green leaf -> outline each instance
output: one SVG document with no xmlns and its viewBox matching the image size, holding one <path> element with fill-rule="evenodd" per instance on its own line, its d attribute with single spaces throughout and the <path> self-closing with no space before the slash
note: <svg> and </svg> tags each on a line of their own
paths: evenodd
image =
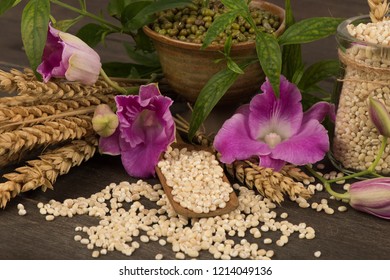
<svg viewBox="0 0 390 280">
<path fill-rule="evenodd" d="M 67 32 L 67 30 L 82 19 L 84 17 L 81 15 L 73 19 L 69 19 L 65 20 L 57 21 L 53 24 L 53 27 L 64 32 Z"/>
<path fill-rule="evenodd" d="M 188 136 L 189 136 L 189 140 L 193 138 L 196 132 L 218 102 L 231 86 L 232 86 L 239 76 L 239 74 L 234 72 L 229 69 L 224 69 L 212 76 L 212 77 L 203 88 L 200 93 L 195 103 L 194 109 L 192 114 Z M 250 65 L 253 61 L 252 60 L 247 62 L 240 65 L 239 67 L 243 69 Z"/>
<path fill-rule="evenodd" d="M 110 16 L 119 17 L 120 17 L 121 14 L 125 6 L 125 0 L 110 0 L 110 1 L 108 4 L 108 5 L 107 9 Z"/>
<path fill-rule="evenodd" d="M 225 43 L 224 48 L 224 52 L 225 56 L 231 55 L 230 54 L 230 53 L 232 45 L 232 37 L 233 36 L 229 35 L 226 40 Z"/>
<path fill-rule="evenodd" d="M 15 6 L 22 1 L 20 0 L 0 0 L 0 15 L 1 15 L 11 8 Z"/>
<path fill-rule="evenodd" d="M 196 132 L 218 102 L 227 91 L 231 87 L 238 77 L 240 75 L 228 69 L 223 69 L 210 78 L 210 79 L 203 88 L 200 93 L 195 103 L 191 118 L 188 136 L 190 140 L 193 138 Z"/>
<path fill-rule="evenodd" d="M 289 81 L 293 82 L 293 78 L 296 72 L 302 70 L 304 67 L 303 63 L 302 58 L 301 46 L 298 44 L 292 44 L 294 45 L 289 45 L 283 46 L 282 55 L 282 73 Z"/>
<path fill-rule="evenodd" d="M 304 95 L 302 100 L 303 110 L 304 111 L 308 110 L 308 109 L 316 103 L 322 101 L 324 101 L 324 99 L 312 94 L 305 92 L 306 93 L 301 93 Z M 314 90 L 318 93 L 321 89 L 317 87 L 314 87 L 310 90 Z"/>
<path fill-rule="evenodd" d="M 239 14 L 237 11 L 231 11 L 226 13 L 225 13 L 215 19 L 207 31 L 203 41 L 202 48 L 205 48 L 211 44 L 220 33 L 224 31 L 227 26 L 233 23 L 233 22 Z"/>
<path fill-rule="evenodd" d="M 301 90 L 306 91 L 324 79 L 336 76 L 340 73 L 340 65 L 338 60 L 323 60 L 325 61 L 320 61 L 314 64 L 307 68 L 303 74 L 298 86 Z"/>
<path fill-rule="evenodd" d="M 276 96 L 279 96 L 279 91 L 280 77 L 282 65 L 282 57 L 280 47 L 278 43 L 276 38 L 272 35 L 261 32 L 257 32 L 256 37 L 256 48 L 258 59 L 263 70 L 265 74 L 268 78 L 271 84 L 273 89 Z"/>
<path fill-rule="evenodd" d="M 302 72 L 304 67 L 302 59 L 301 46 L 298 44 L 293 44 L 284 46 L 283 45 L 282 54 L 282 73 L 289 81 L 294 82 L 294 78 L 297 72 Z M 295 21 L 292 11 L 290 0 L 285 0 L 285 15 L 286 29 L 287 29 L 296 22 Z"/>
<path fill-rule="evenodd" d="M 153 3 L 152 1 L 138 1 L 129 4 L 125 6 L 121 15 L 121 21 L 123 25 L 127 25 L 127 23 L 133 19 L 133 18 L 139 14 L 141 10 Z M 148 16 L 145 15 L 145 21 L 148 21 Z"/>
<path fill-rule="evenodd" d="M 136 44 L 136 48 L 139 49 L 150 52 L 151 52 L 155 51 L 154 46 L 150 38 L 144 33 L 143 29 L 139 29 L 135 35 L 134 34 L 133 38 Z"/>
<path fill-rule="evenodd" d="M 133 19 L 126 23 L 126 28 L 129 30 L 137 30 L 150 23 L 150 16 L 154 15 L 155 13 L 173 8 L 177 8 L 184 7 L 193 2 L 191 1 L 193 0 L 156 0 L 146 7 L 139 12 Z"/>
<path fill-rule="evenodd" d="M 102 41 L 103 41 L 106 35 L 111 31 L 103 26 L 93 23 L 89 23 L 84 26 L 77 32 L 76 36 L 83 40 L 86 43 L 91 47 L 95 47 L 97 45 Z"/>
<path fill-rule="evenodd" d="M 244 74 L 244 72 L 237 63 L 233 61 L 230 57 L 227 57 L 227 65 L 230 70 L 238 74 Z"/>
<path fill-rule="evenodd" d="M 155 52 L 149 53 L 151 52 L 146 52 L 142 50 L 138 49 L 134 49 L 134 46 L 133 46 L 128 43 L 124 43 L 128 55 L 130 58 L 135 64 L 142 65 L 150 67 L 159 67 L 160 65 L 158 57 L 156 53 Z"/>
<path fill-rule="evenodd" d="M 36 69 L 41 62 L 43 53 L 47 37 L 49 19 L 50 9 L 50 0 L 30 0 L 27 4 L 23 10 L 21 22 L 21 31 L 22 39 L 26 54 L 29 60 L 31 68 L 35 71 L 37 75 Z"/>
<path fill-rule="evenodd" d="M 311 18 L 303 20 L 292 25 L 284 31 L 284 32 L 279 38 L 279 42 L 281 45 L 296 44 L 308 43 L 314 41 L 327 37 L 335 33 L 338 26 L 344 19 L 337 18 L 323 17 L 319 17 L 315 18 Z"/>
<path fill-rule="evenodd" d="M 221 0 L 222 4 L 227 8 L 231 10 L 248 10 L 248 6 L 247 1 L 243 0 Z"/>
<path fill-rule="evenodd" d="M 302 67 L 298 69 L 297 68 L 293 75 L 290 81 L 295 84 L 298 85 L 302 78 L 304 73 L 304 67 L 302 64 Z"/>
</svg>

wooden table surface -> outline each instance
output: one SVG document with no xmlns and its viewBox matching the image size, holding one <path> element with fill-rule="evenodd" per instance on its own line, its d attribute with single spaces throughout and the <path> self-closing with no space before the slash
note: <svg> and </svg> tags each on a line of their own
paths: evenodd
<svg viewBox="0 0 390 280">
<path fill-rule="evenodd" d="M 91 259 L 91 251 L 81 244 L 73 240 L 75 226 L 89 226 L 97 223 L 97 219 L 86 216 L 78 216 L 71 218 L 57 218 L 51 222 L 45 221 L 44 216 L 40 215 L 37 206 L 38 202 L 47 202 L 51 199 L 62 201 L 67 198 L 86 197 L 101 190 L 111 182 L 132 181 L 138 180 L 128 176 L 124 170 L 118 157 L 96 155 L 93 159 L 71 170 L 69 174 L 59 177 L 52 190 L 44 192 L 38 190 L 29 192 L 12 199 L 4 210 L 0 210 L 0 259 Z M 353 260 L 370 259 L 390 259 L 389 222 L 354 210 L 350 206 L 346 213 L 335 212 L 332 216 L 322 212 L 318 213 L 314 210 L 299 208 L 297 204 L 286 200 L 275 211 L 279 213 L 286 212 L 290 215 L 287 220 L 295 224 L 304 222 L 316 230 L 316 238 L 312 240 L 301 240 L 296 233 L 290 237 L 290 242 L 282 248 L 274 244 L 266 245 L 262 243 L 264 237 L 276 238 L 277 234 L 272 232 L 265 234 L 259 242 L 262 248 L 275 250 L 274 259 L 314 259 L 314 251 L 322 251 L 321 259 L 349 259 Z M 12 67 L 28 65 L 23 51 L 20 36 L 20 8 L 6 12 L 0 19 L 0 67 L 6 71 Z M 367 13 L 367 5 L 365 0 L 292 0 L 293 9 L 298 20 L 307 17 L 322 16 L 349 17 Z M 153 259 L 157 253 L 162 253 L 166 259 L 174 259 L 174 255 L 169 244 L 163 247 L 153 242 L 143 244 L 130 258 L 114 250 L 100 259 Z M 304 46 L 304 56 L 307 63 L 326 58 L 336 58 L 336 44 L 333 36 L 320 42 Z M 98 49 L 103 61 L 126 59 L 118 40 L 108 39 L 108 49 Z M 87 1 L 91 9 L 96 10 L 103 9 L 107 1 Z M 18 216 L 17 203 L 23 203 L 27 211 L 27 216 Z M 323 192 L 315 195 L 310 202 L 330 197 L 327 193 Z M 200 259 L 213 259 L 209 253 L 201 252 Z M 331 206 L 336 209 L 342 202 L 330 201 Z M 213 123 L 217 128 L 220 120 L 211 118 L 208 122 Z M 273 0 L 277 4 L 283 6 L 284 0 Z M 57 8 L 54 13 L 63 15 L 64 11 Z M 150 183 L 158 183 L 153 178 Z M 334 81 L 329 81 L 330 87 Z"/>
</svg>

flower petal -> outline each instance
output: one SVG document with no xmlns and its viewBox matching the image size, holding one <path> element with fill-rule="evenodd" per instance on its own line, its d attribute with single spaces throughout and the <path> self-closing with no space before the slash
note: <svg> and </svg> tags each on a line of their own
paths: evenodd
<svg viewBox="0 0 390 280">
<path fill-rule="evenodd" d="M 50 23 L 48 31 L 47 39 L 44 50 L 42 59 L 42 63 L 38 67 L 36 71 L 42 75 L 44 82 L 48 82 L 51 77 L 64 76 L 66 69 L 62 63 L 62 56 L 64 45 L 59 41 L 58 30 L 54 29 Z"/>
<path fill-rule="evenodd" d="M 270 156 L 275 159 L 279 159 L 297 165 L 303 165 L 316 162 L 322 160 L 329 149 L 329 138 L 326 130 L 317 120 L 313 119 L 305 123 L 298 134 L 276 145 Z"/>
<path fill-rule="evenodd" d="M 250 129 L 248 125 L 249 108 L 248 104 L 240 107 L 238 111 L 229 119 L 224 124 L 215 137 L 214 142 L 214 146 L 217 151 L 221 153 L 221 161 L 225 163 L 230 163 L 237 160 L 247 159 L 255 155 L 266 155 L 270 153 L 270 148 L 264 143 L 258 141 L 251 136 Z"/>
<path fill-rule="evenodd" d="M 143 139 L 140 134 L 133 134 L 132 127 L 134 122 L 142 110 L 142 108 L 139 103 L 139 96 L 129 96 L 119 95 L 115 97 L 117 111 L 116 113 L 119 119 L 119 128 L 121 132 L 121 136 L 128 142 L 131 147 L 134 147 L 139 144 L 142 143 Z"/>
<path fill-rule="evenodd" d="M 155 167 L 159 160 L 161 153 L 165 151 L 166 147 L 155 145 L 148 143 L 142 143 L 127 150 L 122 150 L 121 155 L 122 164 L 129 175 L 134 177 L 147 178 L 155 175 Z"/>
<path fill-rule="evenodd" d="M 161 94 L 157 85 L 157 83 L 150 83 L 152 84 L 142 85 L 140 86 L 139 93 L 139 101 L 141 106 L 144 107 L 148 106 L 148 104 L 152 101 L 150 101 L 153 97 L 157 96 L 161 96 Z"/>
<path fill-rule="evenodd" d="M 335 105 L 331 103 L 325 102 L 321 101 L 323 102 L 318 102 L 316 103 L 304 113 L 303 120 L 302 122 L 304 123 L 312 119 L 316 119 L 317 120 L 321 123 L 324 119 L 328 115 L 333 122 L 335 121 Z"/>
<path fill-rule="evenodd" d="M 113 155 L 120 155 L 121 153 L 120 149 L 119 140 L 120 132 L 118 128 L 111 136 L 107 137 L 100 137 L 99 142 L 99 149 L 100 153 L 104 154 Z"/>
<path fill-rule="evenodd" d="M 96 56 L 84 53 L 77 51 L 72 54 L 68 61 L 68 67 L 65 73 L 65 78 L 69 81 L 77 81 L 87 85 L 92 85 L 98 80 L 100 73 L 101 66 L 100 59 L 97 61 Z"/>
<path fill-rule="evenodd" d="M 263 93 L 255 96 L 250 103 L 250 108 L 249 125 L 252 129 L 251 134 L 254 139 L 262 139 L 268 134 L 273 132 L 279 135 L 284 139 L 286 139 L 297 133 L 301 125 L 303 115 L 301 102 L 301 95 L 297 87 L 293 84 L 287 81 L 285 77 L 281 76 L 280 91 L 280 96 L 277 100 L 268 79 L 261 87 Z"/>
<path fill-rule="evenodd" d="M 259 166 L 265 167 L 267 168 L 271 168 L 275 171 L 279 171 L 282 169 L 286 162 L 282 160 L 272 158 L 269 156 L 260 156 L 259 159 Z"/>
</svg>

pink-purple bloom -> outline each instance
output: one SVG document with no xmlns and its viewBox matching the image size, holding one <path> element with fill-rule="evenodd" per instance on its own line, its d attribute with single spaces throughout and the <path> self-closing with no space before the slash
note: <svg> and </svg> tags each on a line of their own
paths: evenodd
<svg viewBox="0 0 390 280">
<path fill-rule="evenodd" d="M 349 189 L 350 201 L 350 205 L 357 210 L 361 211 L 386 219 L 390 219 L 390 178 L 384 177 L 382 178 L 376 178 L 352 183 Z"/>
<path fill-rule="evenodd" d="M 175 124 L 171 113 L 169 109 L 173 102 L 171 99 L 160 94 L 157 84 L 149 84 L 140 87 L 139 95 L 133 96 L 116 96 L 115 98 L 117 109 L 116 113 L 119 120 L 119 125 L 114 134 L 108 137 L 101 137 L 99 145 L 100 151 L 105 154 L 116 155 L 121 155 L 122 163 L 127 172 L 131 176 L 145 178 L 155 175 L 155 167 L 159 160 L 160 156 L 175 139 Z"/>
<path fill-rule="evenodd" d="M 41 74 L 45 82 L 49 81 L 52 77 L 57 78 L 65 78 L 69 81 L 77 81 L 89 85 L 94 83 L 97 81 L 101 67 L 100 57 L 95 51 L 79 38 L 71 34 L 60 31 L 49 25 L 48 30 L 47 39 L 43 54 L 42 63 L 37 67 L 37 72 Z"/>
<path fill-rule="evenodd" d="M 285 77 L 281 76 L 280 89 L 280 97 L 276 98 L 268 78 L 261 88 L 262 93 L 254 96 L 250 103 L 240 107 L 234 115 L 225 122 L 215 137 L 214 146 L 221 155 L 221 162 L 230 163 L 236 160 L 244 160 L 254 156 L 259 157 L 259 165 L 279 170 L 288 162 L 297 165 L 303 165 L 320 161 L 325 155 L 329 148 L 329 138 L 326 129 L 319 123 L 328 115 L 334 119 L 334 106 L 326 102 L 317 103 L 304 113 L 301 102 L 302 97 L 300 92 L 295 85 L 287 81 Z"/>
</svg>

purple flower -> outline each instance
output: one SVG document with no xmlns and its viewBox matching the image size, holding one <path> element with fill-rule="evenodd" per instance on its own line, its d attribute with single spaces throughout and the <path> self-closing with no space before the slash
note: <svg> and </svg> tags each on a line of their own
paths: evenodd
<svg viewBox="0 0 390 280">
<path fill-rule="evenodd" d="M 139 95 L 135 96 L 116 96 L 115 98 L 117 109 L 116 113 L 119 119 L 119 125 L 114 134 L 108 137 L 101 137 L 99 145 L 100 151 L 105 154 L 117 155 L 121 154 L 122 163 L 127 172 L 131 176 L 145 178 L 155 174 L 155 167 L 159 160 L 160 156 L 175 139 L 175 126 L 173 118 L 169 109 L 173 102 L 170 98 L 161 95 L 159 90 L 157 84 L 151 84 L 140 87 Z"/>
<path fill-rule="evenodd" d="M 311 107 L 307 112 L 303 112 L 301 101 L 301 93 L 295 85 L 287 81 L 285 77 L 281 76 L 280 91 L 280 97 L 277 99 L 268 80 L 261 87 L 263 93 L 255 96 L 249 104 L 241 106 L 233 116 L 225 122 L 215 137 L 214 146 L 221 154 L 221 161 L 228 163 L 238 160 L 243 160 L 258 155 L 260 166 L 269 167 L 279 171 L 286 162 L 298 165 L 314 163 L 322 159 L 329 148 L 329 138 L 326 130 L 320 123 L 328 113 L 334 119 L 334 106 L 326 102 L 320 102 Z"/>
<path fill-rule="evenodd" d="M 350 202 L 349 202 L 352 207 L 358 210 L 386 219 L 390 219 L 390 178 L 378 178 L 370 179 L 353 183 L 349 188 Z"/>
<path fill-rule="evenodd" d="M 382 102 L 376 99 L 370 97 L 369 99 L 369 103 L 368 110 L 369 116 L 372 122 L 375 126 L 380 134 L 386 137 L 390 137 L 390 115 L 385 106 Z"/>
<path fill-rule="evenodd" d="M 77 81 L 89 85 L 95 83 L 97 80 L 100 72 L 101 66 L 100 58 L 98 54 L 84 42 L 76 36 L 58 30 L 49 25 L 47 39 L 43 54 L 42 63 L 38 66 L 37 71 L 42 75 L 45 82 L 49 81 L 52 77 L 59 78 L 65 78 L 69 81 Z"/>
</svg>

